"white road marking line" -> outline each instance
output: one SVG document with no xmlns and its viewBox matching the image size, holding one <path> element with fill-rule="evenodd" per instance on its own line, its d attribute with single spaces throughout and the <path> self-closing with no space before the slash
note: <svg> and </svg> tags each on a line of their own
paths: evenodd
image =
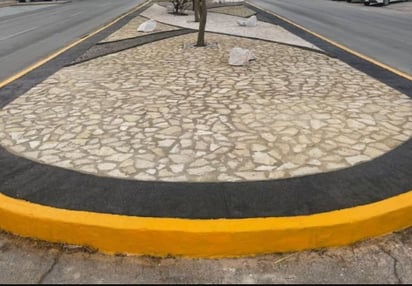
<svg viewBox="0 0 412 286">
<path fill-rule="evenodd" d="M 33 27 L 29 29 L 28 29 L 15 33 L 11 35 L 5 36 L 7 37 L 0 38 L 0 41 L 5 40 L 12 38 L 21 34 L 27 33 L 28 32 L 36 29 L 40 26 L 35 26 L 37 27 Z"/>
</svg>

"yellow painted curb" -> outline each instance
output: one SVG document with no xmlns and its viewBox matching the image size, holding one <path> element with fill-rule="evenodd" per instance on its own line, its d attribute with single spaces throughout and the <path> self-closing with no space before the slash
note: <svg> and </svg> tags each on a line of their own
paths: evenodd
<svg viewBox="0 0 412 286">
<path fill-rule="evenodd" d="M 68 45 L 64 47 L 44 58 L 40 60 L 19 72 L 8 78 L 0 82 L 0 88 L 1 88 L 10 83 L 39 67 L 61 54 L 73 47 L 79 44 L 89 38 L 104 30 L 117 22 L 127 16 L 131 14 L 145 5 L 149 4 L 153 0 L 149 0 L 144 2 L 133 8 L 119 17 L 101 27 L 94 31 L 84 36 Z"/>
<path fill-rule="evenodd" d="M 346 245 L 362 240 L 404 229 L 412 226 L 412 191 L 376 203 L 340 210 L 305 216 L 265 218 L 230 219 L 205 219 L 149 218 L 65 210 L 40 205 L 12 198 L 0 194 L 0 228 L 18 235 L 53 242 L 72 244 L 90 247 L 105 253 L 120 253 L 137 255 L 203 257 L 233 257 L 281 252 L 286 252 Z"/>
<path fill-rule="evenodd" d="M 288 19 L 262 7 L 248 1 L 244 1 L 249 5 L 254 6 L 254 7 L 274 16 L 294 26 L 327 42 L 339 48 L 356 56 L 372 63 L 391 72 L 409 80 L 412 80 L 412 75 L 405 73 L 385 64 L 371 58 L 365 55 L 355 51 L 326 37 L 325 37 L 306 28 Z"/>
</svg>

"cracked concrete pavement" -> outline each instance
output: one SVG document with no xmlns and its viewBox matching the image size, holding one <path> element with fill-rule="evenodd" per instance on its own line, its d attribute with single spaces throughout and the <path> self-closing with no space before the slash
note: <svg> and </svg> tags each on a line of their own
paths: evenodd
<svg viewBox="0 0 412 286">
<path fill-rule="evenodd" d="M 357 243 L 351 246 L 278 254 L 272 254 L 253 257 L 218 259 L 194 259 L 169 257 L 157 258 L 146 256 L 112 256 L 99 253 L 89 249 L 48 243 L 16 237 L 4 232 L 0 232 L 0 284 L 95 284 L 99 283 L 148 284 L 199 284 L 203 283 L 212 284 L 345 284 L 412 284 L 412 228 L 403 231 Z"/>
</svg>

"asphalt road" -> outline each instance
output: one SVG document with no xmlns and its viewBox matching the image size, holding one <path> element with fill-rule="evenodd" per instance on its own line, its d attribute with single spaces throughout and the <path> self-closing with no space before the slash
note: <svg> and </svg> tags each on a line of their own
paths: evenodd
<svg viewBox="0 0 412 286">
<path fill-rule="evenodd" d="M 273 12 L 312 31 L 330 39 L 353 50 L 412 76 L 412 2 L 393 3 L 386 7 L 372 6 L 367 7 L 360 3 L 349 3 L 345 1 L 317 0 L 306 1 L 302 0 L 251 0 L 250 2 Z"/>
<path fill-rule="evenodd" d="M 0 82 L 13 75 L 50 54 L 102 26 L 144 1 L 142 0 L 73 0 L 68 2 L 59 4 L 54 4 L 4 7 L 0 9 Z"/>
</svg>

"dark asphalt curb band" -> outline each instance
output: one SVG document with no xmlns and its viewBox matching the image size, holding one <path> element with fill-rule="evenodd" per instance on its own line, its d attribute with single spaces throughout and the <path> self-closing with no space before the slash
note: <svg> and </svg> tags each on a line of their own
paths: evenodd
<svg viewBox="0 0 412 286">
<path fill-rule="evenodd" d="M 89 52 L 93 55 L 82 60 L 82 56 L 68 64 L 64 67 L 75 65 L 104 56 L 140 46 L 152 42 L 158 41 L 191 33 L 197 32 L 196 30 L 185 28 L 181 28 L 177 30 L 159 32 L 152 34 L 107 42 L 101 43 L 97 43 L 89 49 L 86 53 Z M 212 34 L 225 35 L 231 37 L 243 38 L 248 39 L 256 40 L 273 43 L 277 44 L 301 49 L 316 53 L 323 54 L 330 57 L 332 56 L 320 50 L 315 49 L 292 44 L 289 44 L 272 40 L 261 39 L 256 37 L 251 37 L 235 35 L 227 33 L 213 32 L 208 32 L 208 34 Z"/>
<path fill-rule="evenodd" d="M 367 238 L 410 227 L 412 222 L 412 140 L 374 160 L 351 168 L 333 172 L 281 180 L 237 183 L 180 183 L 146 182 L 98 177 L 41 164 L 15 156 L 0 147 L 0 190 L 0 227 L 17 234 L 51 241 L 84 245 L 109 253 L 145 254 L 158 256 L 177 255 L 200 257 L 224 257 L 299 250 L 344 245 Z"/>
<path fill-rule="evenodd" d="M 140 46 L 149 43 L 166 39 L 178 36 L 196 32 L 195 30 L 182 28 L 181 29 L 169 31 L 165 31 L 152 34 L 119 40 L 103 43 L 99 43 L 90 48 L 87 52 L 89 52 L 94 55 L 89 57 L 77 59 L 70 63 L 65 66 L 77 65 L 78 64 L 114 53 L 116 53 Z"/>
<path fill-rule="evenodd" d="M 352 167 L 331 172 L 276 180 L 233 182 L 205 183 L 142 181 L 97 176 L 35 162 L 12 154 L 0 147 L 0 189 L 2 194 L 42 205 L 71 210 L 144 217 L 169 217 L 187 219 L 234 219 L 258 217 L 277 217 L 310 215 L 375 203 L 412 190 L 412 139 L 378 158 Z"/>
</svg>

